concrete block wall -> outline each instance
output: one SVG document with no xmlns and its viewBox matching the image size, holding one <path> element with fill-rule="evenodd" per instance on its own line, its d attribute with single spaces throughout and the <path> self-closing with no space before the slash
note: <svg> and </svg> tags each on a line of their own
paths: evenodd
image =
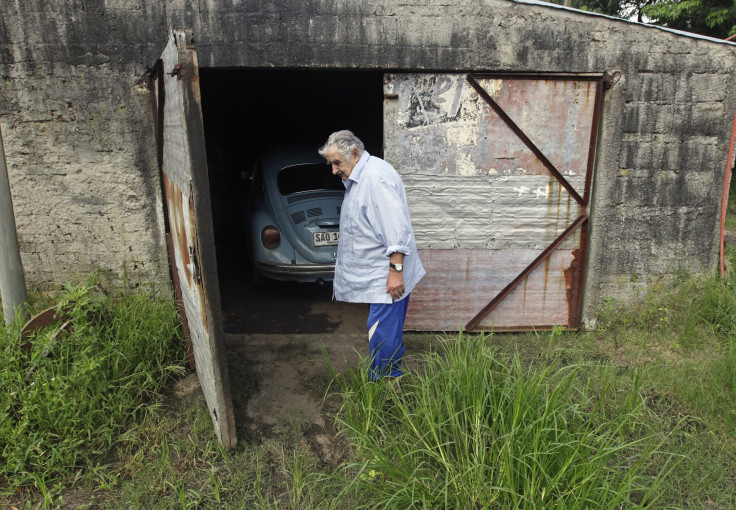
<svg viewBox="0 0 736 510">
<path fill-rule="evenodd" d="M 734 72 L 733 47 L 649 28 L 654 32 L 649 43 L 639 40 L 619 56 L 620 66 L 614 73 L 614 86 L 605 96 L 592 211 L 591 251 L 589 259 L 585 317 L 591 322 L 597 306 L 606 296 L 631 301 L 642 295 L 653 281 L 670 281 L 681 271 L 714 271 L 719 251 L 719 227 L 731 126 L 735 109 L 733 95 L 724 87 Z"/>
<path fill-rule="evenodd" d="M 3 2 L 1 47 L 3 88 L 0 94 L 0 128 L 4 141 L 22 260 L 29 289 L 56 290 L 68 282 L 78 282 L 101 270 L 105 281 L 120 286 L 125 274 L 133 288 L 141 283 L 168 286 L 168 270 L 149 93 L 142 81 L 148 60 L 140 54 L 149 42 L 134 39 L 136 25 L 142 26 L 145 15 L 132 9 L 120 16 L 96 2 L 50 2 L 46 1 Z"/>
<path fill-rule="evenodd" d="M 201 67 L 385 69 L 410 71 L 606 73 L 613 77 L 613 87 L 605 92 L 594 181 L 584 315 L 589 320 L 604 297 L 631 299 L 651 281 L 670 277 L 684 265 L 696 271 L 713 271 L 717 260 L 720 204 L 736 92 L 727 86 L 736 75 L 736 46 L 525 0 L 349 0 L 232 1 L 228 0 L 114 0 L 60 1 L 23 0 L 1 6 L 0 52 L 4 85 L 0 90 L 0 126 L 4 135 L 24 263 L 30 281 L 39 286 L 58 284 L 71 274 L 101 267 L 117 271 L 126 260 L 137 264 L 143 278 L 165 281 L 165 251 L 152 125 L 147 94 L 139 83 L 147 67 L 158 58 L 170 26 L 193 27 Z"/>
</svg>

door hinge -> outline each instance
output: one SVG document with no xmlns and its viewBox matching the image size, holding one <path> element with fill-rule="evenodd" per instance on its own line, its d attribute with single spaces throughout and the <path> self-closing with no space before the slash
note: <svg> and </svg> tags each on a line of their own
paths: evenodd
<svg viewBox="0 0 736 510">
<path fill-rule="evenodd" d="M 183 75 L 181 64 L 176 64 L 172 70 L 171 72 L 167 73 L 168 75 L 172 77 L 176 76 L 178 80 L 180 80 L 182 75 Z"/>
</svg>

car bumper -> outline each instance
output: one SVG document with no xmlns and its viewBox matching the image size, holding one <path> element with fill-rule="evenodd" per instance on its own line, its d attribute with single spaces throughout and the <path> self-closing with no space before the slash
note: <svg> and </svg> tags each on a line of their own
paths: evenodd
<svg viewBox="0 0 736 510">
<path fill-rule="evenodd" d="M 272 264 L 260 262 L 255 262 L 256 269 L 261 273 L 268 277 L 276 279 L 284 279 L 308 277 L 316 279 L 321 278 L 324 280 L 332 280 L 334 276 L 335 263 L 323 264 Z"/>
</svg>

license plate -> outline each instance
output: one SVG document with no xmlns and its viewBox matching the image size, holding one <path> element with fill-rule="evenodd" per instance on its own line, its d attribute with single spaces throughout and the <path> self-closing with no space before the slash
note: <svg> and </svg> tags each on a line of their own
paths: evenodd
<svg viewBox="0 0 736 510">
<path fill-rule="evenodd" d="M 313 232 L 314 240 L 314 246 L 324 246 L 337 245 L 339 240 L 339 232 Z"/>
</svg>

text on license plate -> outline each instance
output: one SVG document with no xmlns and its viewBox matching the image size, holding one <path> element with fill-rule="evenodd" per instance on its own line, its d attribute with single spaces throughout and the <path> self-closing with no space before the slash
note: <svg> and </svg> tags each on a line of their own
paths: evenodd
<svg viewBox="0 0 736 510">
<path fill-rule="evenodd" d="M 320 246 L 337 245 L 339 240 L 339 232 L 313 232 L 314 240 L 314 246 Z"/>
</svg>

